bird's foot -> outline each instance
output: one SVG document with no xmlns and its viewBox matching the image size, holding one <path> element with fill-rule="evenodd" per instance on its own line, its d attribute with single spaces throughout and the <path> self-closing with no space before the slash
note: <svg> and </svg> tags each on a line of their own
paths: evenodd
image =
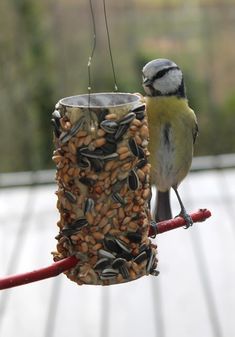
<svg viewBox="0 0 235 337">
<path fill-rule="evenodd" d="M 152 233 L 151 238 L 156 238 L 157 233 L 158 234 L 157 224 L 158 223 L 153 220 L 150 221 L 150 226 Z"/>
<path fill-rule="evenodd" d="M 182 217 L 185 220 L 186 224 L 184 227 L 186 229 L 187 229 L 193 225 L 193 221 L 191 217 L 186 211 L 184 208 L 183 211 L 182 209 L 178 216 Z"/>
</svg>

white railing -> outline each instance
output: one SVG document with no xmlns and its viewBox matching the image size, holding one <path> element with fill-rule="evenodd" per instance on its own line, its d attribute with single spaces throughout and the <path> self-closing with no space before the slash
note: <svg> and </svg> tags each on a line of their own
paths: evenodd
<svg viewBox="0 0 235 337">
<path fill-rule="evenodd" d="M 41 170 L 39 171 L 32 171 L 9 173 L 0 173 L 0 188 L 12 187 L 29 186 L 38 185 L 55 184 L 55 170 Z M 195 157 L 192 164 L 191 171 L 192 172 L 209 170 L 213 170 L 228 169 L 235 168 L 235 154 L 222 154 L 224 155 L 211 156 Z"/>
</svg>

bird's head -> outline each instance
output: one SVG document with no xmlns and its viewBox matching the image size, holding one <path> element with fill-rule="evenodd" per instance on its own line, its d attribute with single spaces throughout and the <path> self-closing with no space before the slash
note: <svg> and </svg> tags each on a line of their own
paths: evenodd
<svg viewBox="0 0 235 337">
<path fill-rule="evenodd" d="M 143 75 L 143 85 L 145 92 L 148 96 L 171 96 L 186 97 L 183 76 L 181 69 L 173 62 L 167 59 L 156 59 L 149 62 L 144 66 L 142 71 Z"/>
</svg>

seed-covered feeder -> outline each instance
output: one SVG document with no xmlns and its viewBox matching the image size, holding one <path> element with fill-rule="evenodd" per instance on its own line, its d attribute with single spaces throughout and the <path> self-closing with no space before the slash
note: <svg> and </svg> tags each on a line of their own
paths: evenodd
<svg viewBox="0 0 235 337">
<path fill-rule="evenodd" d="M 24 273 L 0 278 L 0 290 L 5 289 L 56 276 L 63 272 L 72 280 L 78 284 L 109 285 L 131 281 L 146 275 L 158 275 L 157 270 L 156 245 L 148 238 L 185 225 L 185 219 L 180 217 L 156 223 L 151 220 L 150 209 L 151 188 L 150 181 L 150 170 L 148 146 L 148 125 L 145 107 L 141 96 L 136 94 L 120 93 L 100 93 L 96 94 L 74 96 L 62 99 L 58 102 L 52 115 L 55 149 L 53 156 L 57 169 L 56 178 L 58 185 L 57 194 L 58 198 L 57 205 L 61 217 L 58 222 L 59 232 L 57 236 L 57 249 L 53 254 L 55 263 L 49 266 Z M 201 222 L 211 216 L 210 210 L 202 209 L 190 215 L 194 222 Z"/>
<path fill-rule="evenodd" d="M 121 93 L 97 93 L 99 94 L 81 95 L 61 99 L 56 105 L 56 109 L 53 113 L 54 137 L 56 149 L 53 156 L 57 168 L 56 179 L 58 186 L 57 194 L 58 198 L 57 206 L 60 214 L 57 250 L 54 254 L 54 260 L 57 261 L 73 255 L 78 259 L 77 265 L 65 273 L 68 277 L 79 284 L 107 285 L 125 282 L 136 279 L 144 275 L 155 274 L 157 265 L 156 248 L 148 237 L 151 219 L 149 206 L 151 194 L 149 154 L 148 149 L 148 124 L 144 105 L 140 96 L 135 94 Z"/>
</svg>

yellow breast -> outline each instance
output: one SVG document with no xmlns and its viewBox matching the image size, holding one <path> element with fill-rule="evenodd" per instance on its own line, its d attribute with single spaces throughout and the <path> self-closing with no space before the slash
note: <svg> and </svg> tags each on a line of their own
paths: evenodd
<svg viewBox="0 0 235 337">
<path fill-rule="evenodd" d="M 157 185 L 159 190 L 166 190 L 175 185 L 178 185 L 186 175 L 191 165 L 193 149 L 193 131 L 195 127 L 196 119 L 194 112 L 189 107 L 186 99 L 178 98 L 174 96 L 168 97 L 146 97 L 146 102 L 150 136 L 149 150 L 151 151 L 150 160 L 152 167 L 152 179 Z"/>
</svg>

